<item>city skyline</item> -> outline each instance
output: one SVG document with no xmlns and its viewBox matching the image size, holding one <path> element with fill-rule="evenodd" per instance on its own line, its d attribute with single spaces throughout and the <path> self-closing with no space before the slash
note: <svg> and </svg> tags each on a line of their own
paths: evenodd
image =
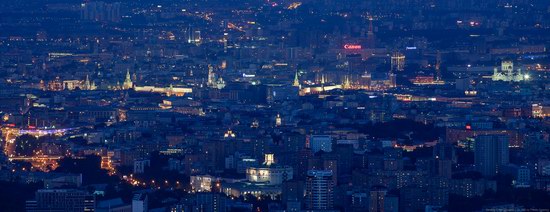
<svg viewBox="0 0 550 212">
<path fill-rule="evenodd" d="M 550 2 L 546 0 L 335 0 L 42 0 L 14 0 L 0 2 L 0 189 L 0 211 L 161 211 L 180 212 L 273 211 L 277 212 L 334 211 L 406 212 L 411 211 L 550 211 L 550 12 Z"/>
</svg>

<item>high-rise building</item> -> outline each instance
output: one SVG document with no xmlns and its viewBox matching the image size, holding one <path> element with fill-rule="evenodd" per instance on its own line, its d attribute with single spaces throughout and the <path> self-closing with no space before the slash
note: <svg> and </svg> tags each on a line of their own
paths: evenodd
<svg viewBox="0 0 550 212">
<path fill-rule="evenodd" d="M 376 46 L 376 37 L 374 33 L 373 20 L 372 16 L 370 16 L 369 19 L 369 25 L 367 35 L 367 44 L 368 48 L 375 48 Z"/>
<path fill-rule="evenodd" d="M 214 71 L 214 69 L 212 65 L 208 65 L 208 78 L 207 85 L 212 88 L 214 88 L 216 87 L 217 79 L 216 75 Z"/>
<path fill-rule="evenodd" d="M 404 71 L 405 63 L 405 57 L 402 53 L 398 52 L 394 52 L 392 56 L 391 57 L 391 72 L 402 71 Z"/>
<path fill-rule="evenodd" d="M 88 192 L 74 189 L 40 189 L 35 194 L 35 200 L 30 200 L 26 202 L 26 211 L 90 211 L 94 211 L 95 205 L 95 197 L 89 194 Z"/>
<path fill-rule="evenodd" d="M 307 174 L 306 183 L 306 195 L 305 199 L 306 203 L 306 208 L 314 210 L 329 210 L 333 208 L 334 194 L 334 185 L 332 175 L 332 171 L 320 170 L 309 170 Z"/>
<path fill-rule="evenodd" d="M 501 171 L 502 166 L 508 164 L 509 160 L 509 137 L 505 135 L 482 135 L 476 137 L 475 142 L 474 152 L 475 166 L 478 171 L 481 172 L 483 176 L 493 176 L 497 174 Z"/>
</svg>

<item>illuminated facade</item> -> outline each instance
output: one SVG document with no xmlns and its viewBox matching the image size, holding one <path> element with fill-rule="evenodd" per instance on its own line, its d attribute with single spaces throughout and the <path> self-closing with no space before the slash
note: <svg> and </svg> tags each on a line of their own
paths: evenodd
<svg viewBox="0 0 550 212">
<path fill-rule="evenodd" d="M 191 188 L 193 192 L 210 192 L 215 184 L 215 183 L 220 181 L 220 179 L 209 175 L 196 175 L 194 176 L 190 176 L 190 182 Z"/>
<path fill-rule="evenodd" d="M 502 61 L 501 63 L 501 67 L 495 67 L 494 70 L 492 77 L 493 82 L 494 81 L 522 81 L 526 79 L 526 77 L 522 74 L 522 70 L 518 68 L 519 69 L 514 69 L 514 65 L 512 61 Z"/>
<path fill-rule="evenodd" d="M 124 90 L 126 90 L 134 88 L 134 83 L 132 81 L 131 76 L 129 70 L 127 70 L 126 76 L 122 86 L 123 91 Z"/>
<path fill-rule="evenodd" d="M 398 52 L 395 52 L 391 57 L 391 70 L 394 71 L 404 71 L 405 63 L 405 57 L 402 53 Z"/>
<path fill-rule="evenodd" d="M 274 158 L 273 154 L 265 154 L 265 161 L 263 165 L 258 167 L 251 167 L 246 170 L 246 174 L 248 182 L 257 183 L 263 183 L 269 185 L 280 185 L 285 181 L 293 179 L 293 171 L 292 167 L 286 166 L 277 166 L 274 162 Z"/>
</svg>

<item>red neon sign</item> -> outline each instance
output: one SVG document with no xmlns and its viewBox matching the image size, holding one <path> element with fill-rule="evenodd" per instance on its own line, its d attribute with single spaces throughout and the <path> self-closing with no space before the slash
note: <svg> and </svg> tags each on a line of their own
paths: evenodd
<svg viewBox="0 0 550 212">
<path fill-rule="evenodd" d="M 357 44 L 345 44 L 344 47 L 344 49 L 351 50 L 357 50 L 362 49 L 362 46 Z"/>
</svg>

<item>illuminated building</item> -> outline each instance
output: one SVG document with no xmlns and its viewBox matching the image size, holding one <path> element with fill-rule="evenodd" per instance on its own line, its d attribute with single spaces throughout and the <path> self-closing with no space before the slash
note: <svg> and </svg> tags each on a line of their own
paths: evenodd
<svg viewBox="0 0 550 212">
<path fill-rule="evenodd" d="M 88 75 L 86 75 L 86 78 L 82 84 L 83 84 L 81 89 L 84 90 L 95 90 L 97 89 L 97 85 L 96 87 L 95 82 L 91 81 L 90 80 Z"/>
<path fill-rule="evenodd" d="M 224 138 L 235 138 L 236 136 L 236 134 L 230 129 L 228 130 L 224 133 Z"/>
<path fill-rule="evenodd" d="M 293 86 L 296 87 L 301 88 L 301 85 L 299 80 L 298 71 L 296 71 L 293 83 Z"/>
<path fill-rule="evenodd" d="M 213 67 L 212 65 L 208 65 L 208 75 L 207 86 L 212 88 L 216 88 L 217 78 L 215 73 L 214 72 Z"/>
<path fill-rule="evenodd" d="M 195 30 L 193 33 L 194 42 L 196 45 L 200 45 L 202 42 L 201 31 L 199 30 Z"/>
<path fill-rule="evenodd" d="M 209 175 L 193 175 L 195 176 L 190 176 L 190 182 L 191 188 L 193 192 L 209 192 L 213 189 L 212 188 L 216 182 L 220 181 L 220 179 Z"/>
<path fill-rule="evenodd" d="M 372 77 L 371 73 L 370 73 L 367 71 L 366 70 L 362 76 L 361 74 L 361 79 L 360 83 L 362 88 L 367 89 L 369 89 L 372 81 Z"/>
<path fill-rule="evenodd" d="M 167 95 L 168 96 L 182 96 L 186 94 L 187 93 L 192 93 L 192 88 L 177 87 L 173 87 L 171 84 L 169 87 L 165 87 L 145 86 L 135 86 L 134 89 L 135 91 L 140 92 L 141 92 L 162 93 Z"/>
<path fill-rule="evenodd" d="M 264 162 L 262 165 L 254 167 L 249 167 L 246 171 L 247 181 L 254 183 L 261 183 L 269 185 L 280 185 L 285 181 L 293 179 L 293 171 L 292 167 L 286 166 L 279 166 L 275 164 L 274 158 L 273 154 L 265 154 L 264 157 L 265 157 Z"/>
<path fill-rule="evenodd" d="M 392 72 L 399 71 L 404 71 L 405 63 L 405 57 L 402 53 L 398 52 L 394 52 L 392 56 L 391 57 L 391 70 Z"/>
<path fill-rule="evenodd" d="M 56 77 L 56 78 L 48 83 L 48 90 L 53 91 L 60 91 L 64 90 L 64 85 L 62 81 L 61 81 L 59 77 Z"/>
<path fill-rule="evenodd" d="M 220 76 L 217 80 L 215 84 L 215 88 L 219 89 L 223 89 L 226 85 L 226 84 L 222 77 Z"/>
<path fill-rule="evenodd" d="M 352 85 L 350 81 L 350 77 L 346 75 L 344 78 L 344 82 L 342 84 L 342 89 L 347 90 L 348 90 L 352 89 Z"/>
<path fill-rule="evenodd" d="M 249 127 L 254 128 L 258 128 L 259 126 L 259 121 L 255 119 L 251 124 L 251 126 Z"/>
<path fill-rule="evenodd" d="M 227 53 L 228 45 L 229 36 L 227 32 L 224 32 L 223 35 L 223 40 L 222 38 L 224 53 Z"/>
<path fill-rule="evenodd" d="M 280 114 L 277 114 L 276 119 L 276 123 L 274 124 L 278 127 L 282 125 L 282 117 L 281 119 Z"/>
<path fill-rule="evenodd" d="M 550 112 L 549 107 L 544 107 L 541 105 L 537 104 L 533 104 L 531 108 L 532 112 L 532 116 L 536 118 L 543 118 L 547 116 L 550 116 Z M 549 111 L 547 112 L 545 114 L 545 111 Z"/>
<path fill-rule="evenodd" d="M 128 90 L 134 88 L 134 84 L 133 84 L 129 70 L 127 70 L 126 76 L 122 86 L 123 91 L 124 90 Z"/>
<path fill-rule="evenodd" d="M 526 80 L 527 76 L 522 74 L 522 70 L 518 68 L 519 69 L 514 69 L 514 65 L 512 61 L 502 61 L 501 64 L 501 68 L 495 67 L 494 70 L 492 77 L 492 81 L 521 81 Z"/>
<path fill-rule="evenodd" d="M 416 85 L 421 85 L 434 84 L 434 77 L 430 76 L 416 76 L 415 78 L 411 80 L 412 83 Z"/>
<path fill-rule="evenodd" d="M 188 28 L 187 29 L 187 43 L 192 44 L 194 44 L 198 46 L 202 43 L 202 39 L 201 32 L 200 30 L 194 30 L 190 27 Z"/>
</svg>

